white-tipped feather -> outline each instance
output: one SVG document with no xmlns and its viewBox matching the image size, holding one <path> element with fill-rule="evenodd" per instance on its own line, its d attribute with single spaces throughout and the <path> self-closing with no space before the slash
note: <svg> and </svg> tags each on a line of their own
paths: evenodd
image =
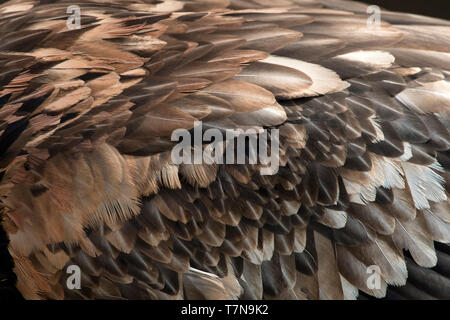
<svg viewBox="0 0 450 320">
<path fill-rule="evenodd" d="M 377 116 L 375 115 L 373 115 L 368 118 L 368 119 L 375 129 L 376 133 L 376 136 L 373 142 L 377 142 L 384 141 L 385 137 L 381 127 L 381 125 Z"/>
<path fill-rule="evenodd" d="M 374 202 L 376 199 L 376 189 L 375 185 L 371 184 L 369 185 L 362 185 L 360 196 L 360 197 L 364 204 L 368 203 L 369 202 Z"/>
<path fill-rule="evenodd" d="M 397 95 L 396 98 L 412 110 L 419 113 L 428 113 L 435 112 L 437 113 L 450 110 L 450 82 L 443 80 L 424 84 L 420 87 L 406 89 Z"/>
<path fill-rule="evenodd" d="M 391 188 L 405 189 L 405 181 L 403 177 L 403 172 L 399 164 L 387 158 L 383 158 L 381 165 L 381 170 L 383 170 L 384 177 L 384 181 L 382 185 L 384 188 L 393 189 Z"/>
<path fill-rule="evenodd" d="M 369 51 L 359 50 L 361 51 L 356 51 L 337 56 L 336 58 L 342 59 L 351 62 L 358 63 L 362 63 L 366 65 L 372 69 L 377 70 L 389 68 L 395 61 L 395 57 L 391 54 L 387 52 L 383 51 Z"/>
<path fill-rule="evenodd" d="M 334 229 L 340 229 L 345 227 L 347 219 L 347 213 L 344 211 L 337 211 L 328 209 L 324 209 L 324 212 L 319 222 Z"/>
<path fill-rule="evenodd" d="M 407 161 L 412 158 L 412 151 L 410 143 L 406 142 L 403 143 L 404 147 L 404 152 L 402 156 L 398 158 L 402 161 Z"/>
<path fill-rule="evenodd" d="M 232 272 L 229 272 L 225 278 L 220 278 L 216 275 L 192 268 L 189 269 L 191 270 L 183 275 L 183 283 L 184 283 L 186 299 L 206 299 L 227 300 L 236 299 L 242 293 L 242 289 L 238 281 Z M 230 264 L 228 268 L 232 268 Z"/>
<path fill-rule="evenodd" d="M 430 210 L 425 210 L 418 212 L 418 215 L 423 216 L 423 218 L 431 235 L 433 240 L 438 241 L 442 243 L 450 243 L 450 225 L 445 222 L 437 216 Z"/>
<path fill-rule="evenodd" d="M 276 64 L 298 70 L 304 73 L 311 78 L 313 82 L 311 86 L 303 92 L 303 97 L 307 97 L 321 95 L 341 91 L 350 86 L 348 82 L 344 81 L 333 71 L 316 64 L 309 63 L 295 59 L 271 55 L 271 56 L 261 61 L 268 63 Z"/>
<path fill-rule="evenodd" d="M 360 182 L 354 181 L 350 181 L 344 178 L 343 180 L 347 191 L 350 195 L 352 203 L 353 202 L 365 205 L 364 204 L 375 201 L 376 197 L 376 189 L 381 186 L 390 189 L 392 188 L 405 189 L 405 183 L 402 170 L 398 163 L 388 158 L 371 154 L 372 168 L 368 174 L 370 178 L 369 181 Z"/>
<path fill-rule="evenodd" d="M 436 163 L 428 167 L 405 162 L 403 162 L 402 165 L 416 208 L 420 210 L 430 208 L 429 200 L 436 202 L 445 201 L 447 198 L 444 186 L 445 180 L 434 170 L 441 168 L 440 165 Z"/>
<path fill-rule="evenodd" d="M 397 286 L 402 286 L 406 284 L 407 276 L 408 274 L 405 261 L 403 255 L 401 251 L 395 247 L 391 240 L 387 241 L 378 237 L 371 246 L 368 247 L 366 253 L 374 258 L 375 264 L 379 266 L 382 274 L 386 282 L 389 284 Z"/>
<path fill-rule="evenodd" d="M 401 249 L 405 249 L 409 250 L 415 262 L 420 266 L 430 268 L 435 266 L 437 262 L 437 257 L 434 248 L 433 240 L 431 240 L 425 226 L 422 226 L 418 220 L 408 221 L 401 221 L 396 218 L 396 227 L 393 235 L 393 239 L 397 247 Z"/>
<path fill-rule="evenodd" d="M 359 294 L 359 290 L 349 282 L 346 278 L 341 275 L 340 276 L 344 298 L 344 300 L 356 300 Z"/>
</svg>

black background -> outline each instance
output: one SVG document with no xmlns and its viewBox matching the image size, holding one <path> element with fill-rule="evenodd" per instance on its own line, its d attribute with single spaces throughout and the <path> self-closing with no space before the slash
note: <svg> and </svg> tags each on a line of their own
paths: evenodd
<svg viewBox="0 0 450 320">
<path fill-rule="evenodd" d="M 430 16 L 438 17 L 450 20 L 450 0 L 367 0 L 365 1 L 359 1 L 367 3 L 374 4 L 389 10 L 414 13 L 423 15 Z"/>
</svg>

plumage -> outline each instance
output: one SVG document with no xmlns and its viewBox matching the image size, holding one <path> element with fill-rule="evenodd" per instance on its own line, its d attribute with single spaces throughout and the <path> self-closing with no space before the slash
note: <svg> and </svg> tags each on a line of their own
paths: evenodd
<svg viewBox="0 0 450 320">
<path fill-rule="evenodd" d="M 449 299 L 449 254 L 450 86 L 450 22 L 443 20 L 382 10 L 380 27 L 367 28 L 367 5 L 344 0 L 252 0 L 78 1 L 81 9 L 80 28 L 68 28 L 67 1 L 11 0 L 0 5 L 0 216 L 18 281 L 12 284 L 28 299 L 356 299 L 360 292 L 377 297 Z M 268 145 L 261 133 L 277 140 L 277 149 L 269 151 L 280 167 L 266 176 L 267 163 L 249 163 L 254 148 L 237 151 L 237 142 L 249 128 L 261 148 Z M 171 155 L 176 145 L 171 136 L 179 128 L 192 135 L 187 150 L 195 152 L 209 151 L 209 163 L 176 163 Z M 81 267 L 82 289 L 68 289 L 66 268 L 72 264 Z M 196 141 L 195 133 L 206 134 L 211 128 L 222 134 L 239 132 L 216 145 L 216 141 Z M 222 163 L 213 156 L 229 154 L 228 147 L 246 163 Z M 381 280 L 378 287 L 368 286 L 369 271 L 374 265 Z M 0 292 L 4 282 L 0 271 Z"/>
</svg>

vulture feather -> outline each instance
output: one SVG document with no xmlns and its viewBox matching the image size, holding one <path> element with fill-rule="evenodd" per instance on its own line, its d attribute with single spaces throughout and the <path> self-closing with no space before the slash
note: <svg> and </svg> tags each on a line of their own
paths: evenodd
<svg viewBox="0 0 450 320">
<path fill-rule="evenodd" d="M 65 14 L 74 1 L 10 0 L 0 4 L 0 219 L 5 234 L 0 241 L 1 256 L 12 257 L 13 267 L 1 260 L 0 289 L 13 284 L 26 299 L 353 299 L 361 292 L 380 298 L 391 292 L 401 298 L 450 299 L 450 197 L 450 21 L 382 11 L 380 24 L 370 29 L 365 4 L 342 0 L 129 0 L 80 0 L 71 14 Z M 235 143 L 246 129 L 254 129 L 256 141 L 263 142 L 260 132 L 270 131 L 270 138 L 277 139 L 278 170 L 264 175 L 265 163 L 251 163 L 253 149 L 240 150 Z M 180 128 L 195 136 L 188 146 L 196 153 L 214 149 L 207 161 L 177 164 L 172 155 L 177 146 L 171 135 Z M 213 140 L 196 142 L 195 134 L 213 128 L 222 133 L 238 132 L 218 145 Z M 68 286 L 68 267 L 77 266 L 81 272 L 81 287 L 75 290 Z M 218 161 L 218 157 L 229 153 L 247 160 L 239 164 Z M 368 270 L 375 266 L 381 283 L 370 287 Z"/>
</svg>

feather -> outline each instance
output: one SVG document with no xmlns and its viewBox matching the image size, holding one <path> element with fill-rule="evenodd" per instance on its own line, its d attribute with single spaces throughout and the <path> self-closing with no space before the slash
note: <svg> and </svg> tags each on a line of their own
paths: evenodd
<svg viewBox="0 0 450 320">
<path fill-rule="evenodd" d="M 337 260 L 340 273 L 350 284 L 356 287 L 360 290 L 367 293 L 380 298 L 385 296 L 387 287 L 385 282 L 381 280 L 380 288 L 376 288 L 372 289 L 368 288 L 367 284 L 367 280 L 366 273 L 368 266 L 359 260 L 348 250 L 345 247 L 337 246 Z"/>
<path fill-rule="evenodd" d="M 354 218 L 358 219 L 368 226 L 376 231 L 380 234 L 389 235 L 393 233 L 395 228 L 395 219 L 392 217 L 381 208 L 375 205 L 369 204 L 364 205 L 356 204 L 351 203 L 348 211 Z"/>
<path fill-rule="evenodd" d="M 284 123 L 287 117 L 284 109 L 277 103 L 273 104 L 275 105 L 258 110 L 250 112 L 237 114 L 232 115 L 229 119 L 233 121 L 236 125 L 249 127 L 256 126 L 267 127 L 272 126 L 276 126 Z"/>
<path fill-rule="evenodd" d="M 340 91 L 349 86 L 349 84 L 341 80 L 337 74 L 330 70 L 314 64 L 308 63 L 298 60 L 283 57 L 273 56 L 273 55 L 261 61 L 268 63 L 276 64 L 297 70 L 307 75 L 312 81 L 312 85 L 301 93 L 303 97 L 320 95 Z"/>
<path fill-rule="evenodd" d="M 395 59 L 392 55 L 387 52 L 377 51 L 355 51 L 328 59 L 320 62 L 322 65 L 334 71 L 340 75 L 342 79 L 346 79 L 378 72 L 388 68 L 394 63 Z"/>
<path fill-rule="evenodd" d="M 420 212 L 418 217 L 415 219 L 420 219 L 421 223 L 425 224 L 427 227 L 433 240 L 438 241 L 442 243 L 449 243 L 450 233 L 450 227 L 447 223 L 443 221 L 430 210 L 425 210 Z M 425 223 L 421 220 L 424 219 Z"/>
<path fill-rule="evenodd" d="M 408 263 L 408 270 L 413 283 L 419 290 L 423 290 L 430 295 L 435 297 L 439 299 L 446 299 L 450 296 L 450 292 L 447 288 L 448 278 L 442 276 L 434 272 L 428 272 L 418 266 L 417 266 L 412 263 Z"/>
<path fill-rule="evenodd" d="M 428 267 L 432 267 L 436 265 L 437 259 L 433 243 L 427 236 L 428 231 L 424 230 L 424 226 L 420 226 L 419 221 L 411 221 L 407 222 L 396 220 L 396 228 L 393 235 L 393 239 L 397 247 L 409 250 L 415 262 L 421 266 Z"/>
<path fill-rule="evenodd" d="M 343 299 L 343 292 L 335 254 L 334 248 L 331 242 L 320 234 L 315 233 L 315 239 L 318 256 L 318 272 L 317 274 L 319 286 L 319 294 L 321 300 L 332 300 Z"/>
<path fill-rule="evenodd" d="M 405 285 L 407 277 L 407 270 L 402 251 L 397 248 L 392 240 L 388 237 L 376 236 L 372 244 L 368 246 L 355 248 L 350 249 L 352 252 L 359 260 L 364 262 L 368 265 L 377 265 L 380 269 L 382 278 L 389 284 L 397 286 Z M 366 254 L 365 252 L 370 252 L 370 254 Z M 360 251 L 364 249 L 364 252 Z"/>
<path fill-rule="evenodd" d="M 338 211 L 327 209 L 325 209 L 323 215 L 319 221 L 322 224 L 334 229 L 339 229 L 344 228 L 347 220 L 347 213 L 344 211 Z"/>
<path fill-rule="evenodd" d="M 287 44 L 291 42 L 295 41 L 301 38 L 302 34 L 298 32 L 288 29 L 284 29 L 270 26 L 271 27 L 256 28 L 252 28 L 241 30 L 231 32 L 231 34 L 244 38 L 247 42 L 243 48 L 253 50 L 258 50 L 270 53 L 279 49 L 283 47 Z"/>
<path fill-rule="evenodd" d="M 229 101 L 231 106 L 232 106 L 236 109 L 232 110 L 238 113 L 254 111 L 275 105 L 275 100 L 272 94 L 264 89 L 255 85 L 235 80 L 229 80 L 219 84 L 213 85 L 203 90 L 204 93 L 210 94 Z"/>
<path fill-rule="evenodd" d="M 376 297 L 425 298 L 448 298 L 448 247 L 437 242 L 449 243 L 449 117 L 448 106 L 449 52 L 448 21 L 382 10 L 379 28 L 367 28 L 367 4 L 341 0 L 227 0 L 167 1 L 152 3 L 121 1 L 84 1 L 80 29 L 67 29 L 64 1 L 56 2 L 11 0 L 0 6 L 0 155 L 0 209 L 9 244 L 0 239 L 0 256 L 8 249 L 14 259 L 18 290 L 28 299 L 356 299 L 359 290 Z M 270 138 L 277 138 L 277 171 L 263 176 L 263 164 L 173 163 L 171 134 L 178 128 L 190 133 L 199 129 L 198 121 L 202 121 L 202 134 L 213 128 L 225 132 L 252 129 L 261 143 L 263 130 L 270 130 Z M 83 289 L 68 290 L 66 265 L 79 265 Z M 370 289 L 368 267 L 379 266 L 380 288 Z M 197 151 L 212 151 L 214 142 L 191 147 Z M 228 140 L 213 151 L 220 152 L 233 145 Z M 249 158 L 251 147 L 241 154 Z M 414 261 L 403 255 L 406 248 Z M 392 291 L 387 286 L 405 285 Z"/>
<path fill-rule="evenodd" d="M 347 281 L 342 275 L 340 275 L 340 279 L 341 281 L 344 298 L 346 300 L 356 300 L 357 296 L 358 298 L 359 293 L 358 289 Z"/>
<path fill-rule="evenodd" d="M 397 95 L 396 98 L 411 109 L 418 113 L 438 113 L 447 111 L 450 105 L 450 98 L 447 93 L 450 91 L 450 83 L 443 80 L 441 81 L 433 82 L 424 84 L 420 87 L 416 88 L 410 88 L 406 89 Z"/>
<path fill-rule="evenodd" d="M 280 65 L 261 62 L 257 62 L 247 67 L 236 76 L 235 78 L 239 80 L 243 80 L 260 86 L 272 92 L 277 98 L 286 99 L 291 99 L 303 96 L 302 92 L 312 84 L 312 80 L 305 74 L 297 70 Z"/>
<path fill-rule="evenodd" d="M 328 35 L 310 34 L 305 34 L 301 40 L 288 44 L 282 48 L 274 52 L 274 55 L 287 57 L 298 60 L 310 62 L 314 62 L 333 55 L 339 50 L 345 47 L 346 43 L 344 40 L 334 38 Z"/>
<path fill-rule="evenodd" d="M 245 282 L 246 286 L 244 296 L 241 298 L 249 298 L 253 299 L 258 300 L 262 299 L 263 295 L 263 286 L 261 275 L 261 268 L 259 265 L 255 265 L 244 260 L 244 269 L 243 273 L 241 277 L 244 282 Z"/>
<path fill-rule="evenodd" d="M 323 15 L 316 18 L 316 23 L 295 27 L 294 29 L 304 33 L 310 34 L 329 35 L 332 27 L 333 30 L 332 37 L 346 41 L 346 45 L 345 50 L 348 52 L 352 50 L 357 50 L 362 47 L 369 48 L 387 47 L 399 41 L 403 36 L 402 32 L 387 24 L 389 23 L 381 22 L 380 27 L 375 30 L 367 29 L 367 19 L 365 15 L 349 15 L 345 16 L 335 15 Z"/>
<path fill-rule="evenodd" d="M 429 50 L 419 49 L 413 49 L 393 48 L 388 51 L 396 57 L 396 63 L 401 66 L 408 67 L 412 66 L 421 68 L 426 67 L 433 67 L 447 69 L 450 67 L 449 59 L 450 53 Z"/>
<path fill-rule="evenodd" d="M 435 171 L 441 171 L 440 165 L 435 163 L 435 166 L 424 167 L 404 162 L 402 165 L 414 202 L 417 209 L 429 209 L 429 204 L 428 200 L 435 201 L 435 202 L 444 201 L 447 199 L 443 185 L 444 181 L 442 177 Z"/>
</svg>

